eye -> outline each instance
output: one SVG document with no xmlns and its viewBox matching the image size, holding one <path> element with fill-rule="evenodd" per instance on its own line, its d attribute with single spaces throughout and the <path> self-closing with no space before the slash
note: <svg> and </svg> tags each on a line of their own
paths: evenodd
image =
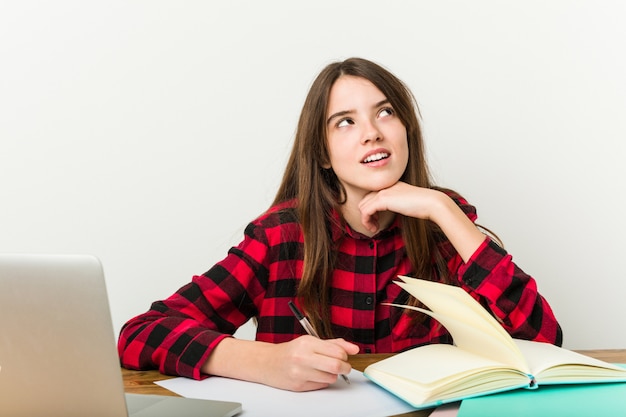
<svg viewBox="0 0 626 417">
<path fill-rule="evenodd" d="M 354 121 L 350 118 L 342 118 L 344 119 L 340 119 L 336 124 L 337 127 L 343 127 L 354 124 Z"/>
<path fill-rule="evenodd" d="M 393 108 L 389 107 L 385 107 L 380 110 L 378 114 L 380 118 L 381 117 L 387 117 L 392 115 L 396 112 L 394 112 Z"/>
</svg>

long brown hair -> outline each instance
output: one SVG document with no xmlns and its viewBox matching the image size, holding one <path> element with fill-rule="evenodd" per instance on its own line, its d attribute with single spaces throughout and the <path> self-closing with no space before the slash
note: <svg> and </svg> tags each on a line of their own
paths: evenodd
<svg viewBox="0 0 626 417">
<path fill-rule="evenodd" d="M 419 111 L 415 98 L 405 84 L 390 72 L 376 63 L 360 58 L 351 58 L 344 61 L 332 63 L 325 67 L 313 82 L 302 108 L 293 146 L 281 184 L 272 205 L 293 199 L 297 201 L 297 215 L 304 234 L 304 257 L 302 277 L 298 289 L 298 295 L 314 327 L 325 337 L 331 337 L 329 310 L 329 296 L 328 283 L 333 271 L 336 251 L 330 233 L 330 223 L 334 219 L 333 215 L 345 201 L 345 191 L 332 170 L 324 168 L 330 161 L 327 143 L 327 130 L 326 121 L 330 91 L 336 80 L 345 75 L 360 77 L 371 81 L 385 96 L 406 128 L 409 154 L 407 168 L 400 180 L 419 187 L 432 188 L 431 179 L 426 160 L 421 128 L 418 117 Z M 445 266 L 435 247 L 435 235 L 439 230 L 432 222 L 401 216 L 402 231 L 408 257 L 412 264 L 415 276 L 431 279 L 437 272 L 443 280 L 447 279 Z M 433 262 L 437 267 L 433 270 Z"/>
</svg>

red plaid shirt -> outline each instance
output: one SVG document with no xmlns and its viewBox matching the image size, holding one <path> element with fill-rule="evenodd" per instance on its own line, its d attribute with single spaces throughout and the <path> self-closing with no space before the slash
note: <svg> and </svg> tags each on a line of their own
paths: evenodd
<svg viewBox="0 0 626 417">
<path fill-rule="evenodd" d="M 292 340 L 305 332 L 288 307 L 288 301 L 294 300 L 302 269 L 303 236 L 291 202 L 274 208 L 247 226 L 242 243 L 231 249 L 225 259 L 165 300 L 153 303 L 149 311 L 130 320 L 122 329 L 118 344 L 122 366 L 133 369 L 157 368 L 165 374 L 202 378 L 200 369 L 216 345 L 252 317 L 258 317 L 257 340 L 276 343 Z M 361 353 L 399 352 L 423 344 L 452 342 L 449 333 L 430 318 L 417 325 L 400 309 L 387 306 L 381 303 L 406 303 L 409 295 L 393 283 L 397 275 L 411 275 L 411 269 L 397 222 L 371 239 L 348 228 L 332 230 L 332 238 L 339 241 L 339 252 L 331 283 L 330 314 L 334 335 L 360 345 Z M 452 278 L 496 317 L 513 337 L 561 344 L 561 330 L 548 303 L 537 291 L 535 280 L 518 268 L 503 249 L 487 237 L 468 262 L 464 263 L 447 239 L 438 243 L 438 248 L 446 260 Z M 451 195 L 472 221 L 476 220 L 476 210 L 459 195 Z"/>
</svg>

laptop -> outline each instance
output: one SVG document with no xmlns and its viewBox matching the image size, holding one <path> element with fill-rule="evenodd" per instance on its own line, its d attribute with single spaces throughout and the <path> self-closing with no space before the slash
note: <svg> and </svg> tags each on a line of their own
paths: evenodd
<svg viewBox="0 0 626 417">
<path fill-rule="evenodd" d="M 102 266 L 97 258 L 87 255 L 0 254 L 0 415 L 15 417 L 53 416 L 66 417 L 104 416 L 111 417 L 223 417 L 234 416 L 242 411 L 241 403 L 152 395 L 125 394 L 109 307 Z"/>
</svg>

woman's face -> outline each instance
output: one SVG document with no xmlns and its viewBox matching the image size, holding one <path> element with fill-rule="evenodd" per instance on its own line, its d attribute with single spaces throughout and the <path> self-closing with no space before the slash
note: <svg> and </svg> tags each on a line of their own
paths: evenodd
<svg viewBox="0 0 626 417">
<path fill-rule="evenodd" d="M 352 76 L 341 76 L 331 88 L 328 105 L 327 124 L 328 147 L 330 156 L 330 164 L 324 168 L 331 167 L 346 190 L 348 201 L 358 202 L 369 192 L 382 190 L 397 183 L 405 171 L 408 161 L 408 145 L 406 128 L 397 116 L 387 99 L 368 79 Z"/>
</svg>

